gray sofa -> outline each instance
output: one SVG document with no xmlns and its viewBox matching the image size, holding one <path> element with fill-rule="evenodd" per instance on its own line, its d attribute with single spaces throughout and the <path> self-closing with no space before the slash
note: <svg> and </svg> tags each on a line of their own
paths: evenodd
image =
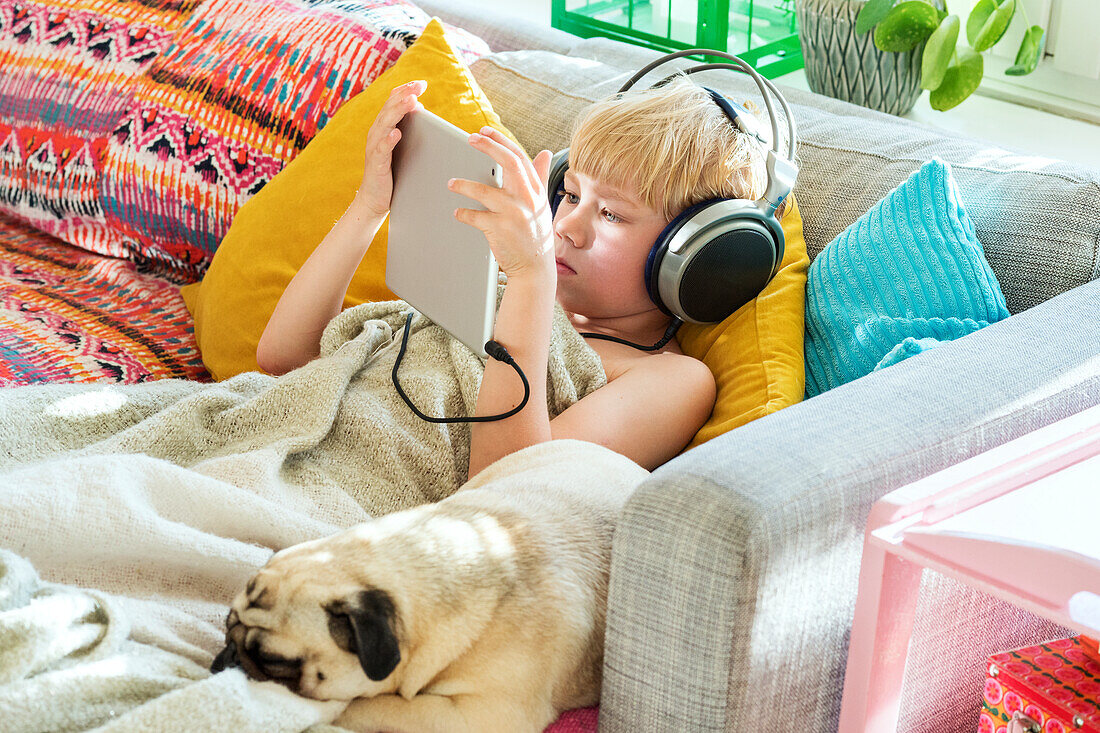
<svg viewBox="0 0 1100 733">
<path fill-rule="evenodd" d="M 873 501 L 894 489 L 1100 402 L 1100 170 L 994 147 L 807 92 L 783 88 L 799 124 L 801 173 L 796 189 L 811 257 L 932 155 L 949 162 L 1013 316 L 964 338 L 739 428 L 685 454 L 657 470 L 631 500 L 615 537 L 599 730 L 627 733 L 727 731 L 836 731 L 865 521 Z M 484 37 L 497 53 L 474 62 L 471 71 L 507 125 L 530 151 L 565 146 L 571 120 L 584 104 L 612 92 L 655 53 L 603 39 L 584 40 L 455 0 L 424 0 L 421 6 Z M 925 573 L 899 730 L 976 731 L 985 655 L 1069 632 L 937 575 Z M 727 72 L 708 72 L 708 84 L 751 98 L 749 80 Z"/>
</svg>

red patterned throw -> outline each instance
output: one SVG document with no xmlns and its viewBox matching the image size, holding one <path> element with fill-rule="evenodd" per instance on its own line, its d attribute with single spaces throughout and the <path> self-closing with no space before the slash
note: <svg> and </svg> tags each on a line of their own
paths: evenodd
<svg viewBox="0 0 1100 733">
<path fill-rule="evenodd" d="M 170 378 L 208 381 L 193 335 L 192 321 L 175 284 L 142 271 L 132 262 L 104 257 L 70 246 L 0 213 L 0 387 L 53 382 L 103 382 L 128 383 Z"/>
</svg>

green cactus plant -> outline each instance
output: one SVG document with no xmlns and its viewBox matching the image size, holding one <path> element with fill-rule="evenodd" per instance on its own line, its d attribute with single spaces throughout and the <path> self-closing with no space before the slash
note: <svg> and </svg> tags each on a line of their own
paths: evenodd
<svg viewBox="0 0 1100 733">
<path fill-rule="evenodd" d="M 921 88 L 930 90 L 930 105 L 940 112 L 958 105 L 977 89 L 984 75 L 984 60 L 982 54 L 1001 40 L 1017 11 L 1024 12 L 1020 0 L 977 0 L 965 24 L 966 46 L 957 44 L 963 28 L 959 15 L 949 13 L 943 0 L 936 6 L 929 0 L 868 0 L 860 10 L 856 22 L 856 33 L 873 32 L 873 41 L 878 48 L 887 52 L 902 52 L 912 50 L 924 41 L 921 72 Z M 1035 69 L 1042 55 L 1045 31 L 1040 25 L 1030 25 L 1024 36 L 1013 65 L 1004 72 L 1009 75 L 1027 75 Z"/>
</svg>

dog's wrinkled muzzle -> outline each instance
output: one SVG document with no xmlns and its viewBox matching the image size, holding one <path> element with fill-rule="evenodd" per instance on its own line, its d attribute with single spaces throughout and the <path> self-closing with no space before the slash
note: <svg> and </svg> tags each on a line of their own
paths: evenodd
<svg viewBox="0 0 1100 733">
<path fill-rule="evenodd" d="M 241 666 L 241 661 L 236 644 L 230 639 L 225 647 L 215 658 L 210 668 L 211 673 L 216 674 L 228 668 L 237 667 Z"/>
<path fill-rule="evenodd" d="M 244 634 L 245 630 L 241 624 L 236 610 L 231 609 L 227 618 L 226 646 L 216 657 L 211 666 L 211 672 L 215 674 L 227 668 L 240 667 L 245 667 L 246 674 L 249 670 L 242 658 L 240 647 L 244 642 Z"/>
<path fill-rule="evenodd" d="M 254 655 L 258 653 L 258 646 L 257 639 L 248 640 L 249 628 L 240 622 L 236 611 L 232 610 L 227 619 L 226 647 L 218 654 L 211 666 L 211 672 L 216 673 L 228 668 L 241 667 L 248 678 L 258 681 L 267 681 L 273 679 L 272 675 L 256 660 Z M 281 683 L 291 686 L 293 681 L 280 679 Z"/>
</svg>

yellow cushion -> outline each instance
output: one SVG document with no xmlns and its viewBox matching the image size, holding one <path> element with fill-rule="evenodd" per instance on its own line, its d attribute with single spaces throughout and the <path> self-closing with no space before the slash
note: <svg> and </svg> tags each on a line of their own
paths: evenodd
<svg viewBox="0 0 1100 733">
<path fill-rule="evenodd" d="M 180 289 L 195 322 L 195 335 L 206 367 L 215 379 L 225 379 L 242 372 L 259 370 L 254 355 L 265 325 L 287 284 L 349 205 L 363 176 L 366 134 L 393 87 L 422 78 L 429 84 L 420 99 L 425 107 L 470 133 L 488 124 L 508 134 L 469 71 L 446 40 L 440 20 L 433 18 L 419 37 L 388 70 L 339 110 L 302 152 L 239 210 L 201 282 Z M 365 302 L 396 298 L 384 285 L 388 226 L 384 223 L 354 275 L 343 304 L 345 308 Z"/>
<path fill-rule="evenodd" d="M 688 447 L 694 447 L 716 436 L 802 400 L 805 389 L 805 373 L 803 343 L 806 281 L 809 264 L 799 211 L 792 196 L 789 207 L 781 222 L 786 237 L 784 257 L 779 271 L 761 294 L 720 323 L 703 326 L 686 323 L 679 331 L 678 340 L 684 353 L 703 361 L 713 371 L 717 386 L 716 404 L 711 416 Z"/>
</svg>

